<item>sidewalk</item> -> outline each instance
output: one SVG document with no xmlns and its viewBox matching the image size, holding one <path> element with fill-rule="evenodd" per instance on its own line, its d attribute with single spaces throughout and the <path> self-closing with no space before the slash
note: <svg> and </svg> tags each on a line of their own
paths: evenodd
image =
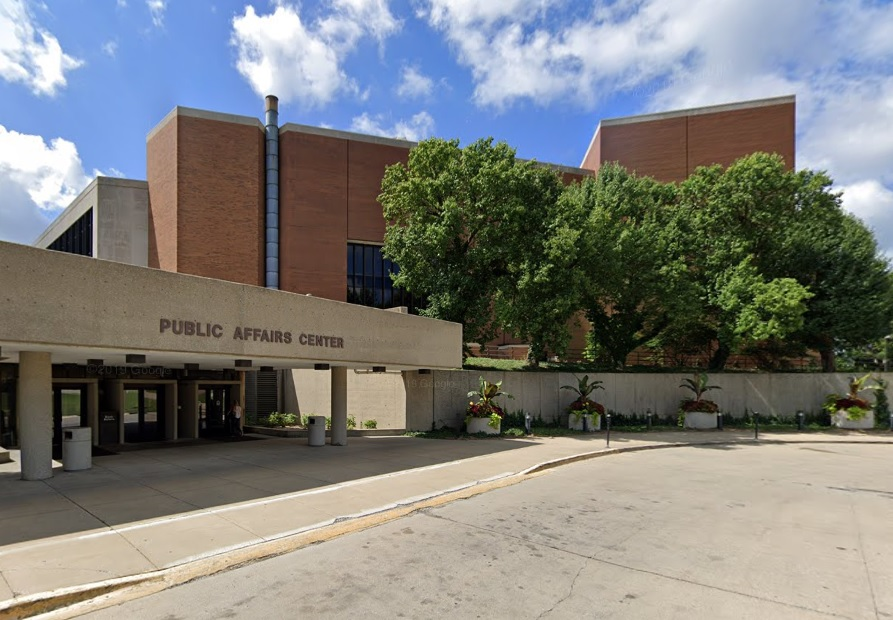
<svg viewBox="0 0 893 620">
<path fill-rule="evenodd" d="M 753 443 L 752 431 L 612 434 L 610 450 L 605 447 L 605 433 L 571 437 L 449 441 L 398 437 L 351 437 L 348 446 L 309 448 L 303 440 L 264 437 L 246 441 L 193 443 L 94 457 L 92 470 L 71 473 L 55 468 L 53 478 L 40 482 L 19 481 L 17 451 L 10 452 L 14 461 L 0 466 L 0 617 L 21 617 L 26 604 L 64 589 L 90 591 L 83 586 L 190 565 L 206 558 L 224 559 L 239 549 L 239 561 L 270 555 L 269 543 L 371 515 L 377 515 L 456 491 L 498 481 L 508 484 L 527 474 L 565 462 L 630 450 L 692 445 Z M 760 434 L 760 444 L 864 442 L 893 444 L 893 433 Z M 84 594 L 60 601 L 88 597 Z"/>
</svg>

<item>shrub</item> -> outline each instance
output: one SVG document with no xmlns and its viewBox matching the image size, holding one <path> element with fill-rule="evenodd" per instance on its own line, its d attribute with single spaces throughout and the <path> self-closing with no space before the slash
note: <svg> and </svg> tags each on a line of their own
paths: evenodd
<svg viewBox="0 0 893 620">
<path fill-rule="evenodd" d="M 367 429 L 376 429 L 377 427 L 377 421 L 374 419 L 368 419 L 370 420 L 365 420 L 363 423 L 363 427 Z"/>
</svg>

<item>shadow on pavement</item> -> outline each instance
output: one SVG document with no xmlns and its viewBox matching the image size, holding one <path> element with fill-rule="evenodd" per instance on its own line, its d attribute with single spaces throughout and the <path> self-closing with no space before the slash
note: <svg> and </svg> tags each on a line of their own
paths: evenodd
<svg viewBox="0 0 893 620">
<path fill-rule="evenodd" d="M 94 456 L 92 469 L 66 473 L 57 462 L 52 479 L 41 481 L 22 481 L 18 470 L 5 465 L 0 470 L 0 546 L 115 526 L 323 487 L 369 477 L 384 475 L 527 447 L 536 443 L 520 439 L 503 440 L 438 441 L 399 437 L 350 437 L 348 446 L 309 447 L 305 439 L 264 438 L 256 441 L 207 441 L 159 444 L 149 449 L 127 449 L 105 456 Z"/>
</svg>

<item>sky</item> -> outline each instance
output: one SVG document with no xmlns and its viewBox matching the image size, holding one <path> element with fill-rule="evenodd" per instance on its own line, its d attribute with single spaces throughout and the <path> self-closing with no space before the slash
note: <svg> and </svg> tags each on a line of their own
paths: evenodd
<svg viewBox="0 0 893 620">
<path fill-rule="evenodd" d="M 417 140 L 429 137 L 458 138 L 464 145 L 484 136 L 506 141 L 524 158 L 579 167 L 599 119 L 794 94 L 797 98 L 797 167 L 828 171 L 846 206 L 874 230 L 882 251 L 893 258 L 893 0 L 372 0 L 278 1 L 110 0 L 0 0 L 0 240 L 30 244 L 97 174 L 145 180 L 145 137 L 177 105 L 263 118 L 263 96 L 274 93 L 280 100 L 280 123 L 291 122 Z"/>
</svg>

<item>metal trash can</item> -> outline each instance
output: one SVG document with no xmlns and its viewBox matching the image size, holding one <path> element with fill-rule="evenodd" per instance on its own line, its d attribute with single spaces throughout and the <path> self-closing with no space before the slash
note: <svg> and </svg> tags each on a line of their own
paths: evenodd
<svg viewBox="0 0 893 620">
<path fill-rule="evenodd" d="M 75 471 L 89 469 L 92 467 L 92 429 L 88 427 L 63 428 L 62 457 L 64 471 Z"/>
<path fill-rule="evenodd" d="M 326 420 L 324 416 L 309 416 L 308 421 L 308 445 L 316 447 L 325 445 Z"/>
</svg>

